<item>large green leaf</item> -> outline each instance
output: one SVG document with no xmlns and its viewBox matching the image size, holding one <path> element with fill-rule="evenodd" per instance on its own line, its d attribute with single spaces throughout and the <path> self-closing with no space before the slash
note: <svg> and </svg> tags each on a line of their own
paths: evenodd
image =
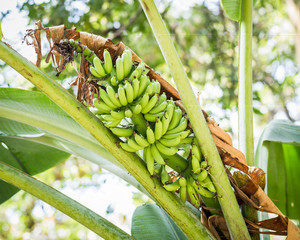
<svg viewBox="0 0 300 240">
<path fill-rule="evenodd" d="M 17 138 L 49 146 L 78 156 L 95 163 L 109 171 L 120 177 L 143 192 L 148 194 L 146 190 L 130 175 L 124 167 L 81 126 L 63 111 L 45 95 L 39 92 L 34 92 L 17 89 L 7 88 L 0 88 L 0 133 L 8 135 L 12 138 Z"/>
<path fill-rule="evenodd" d="M 241 8 L 242 0 L 222 0 L 222 5 L 225 12 L 229 18 L 236 21 L 240 21 L 241 13 Z"/>
<path fill-rule="evenodd" d="M 0 161 L 4 162 L 31 175 L 35 175 L 36 174 L 44 171 L 54 166 L 58 163 L 67 159 L 70 155 L 70 154 L 54 148 L 22 139 L 11 138 L 4 136 L 0 136 Z M 15 187 L 0 180 L 0 203 L 2 203 L 8 199 L 19 190 Z"/>
<path fill-rule="evenodd" d="M 187 238 L 184 234 L 179 228 L 167 214 L 164 210 L 153 203 L 148 203 L 137 207 L 134 213 L 132 218 L 132 222 L 131 233 L 134 238 L 138 240 L 153 240 L 157 239 L 172 240 L 187 240 Z"/>
<path fill-rule="evenodd" d="M 266 127 L 261 136 L 257 147 L 255 159 L 256 161 L 256 165 L 264 170 L 267 174 L 267 186 L 266 190 L 269 196 L 283 213 L 291 219 L 300 219 L 300 190 L 299 192 L 300 184 L 299 180 L 300 168 L 300 127 L 289 122 L 280 120 L 274 120 Z"/>
</svg>

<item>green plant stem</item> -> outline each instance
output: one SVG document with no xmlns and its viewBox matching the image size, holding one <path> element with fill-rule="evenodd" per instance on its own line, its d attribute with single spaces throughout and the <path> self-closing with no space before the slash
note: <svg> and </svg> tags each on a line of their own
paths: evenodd
<svg viewBox="0 0 300 240">
<path fill-rule="evenodd" d="M 253 0 L 243 0 L 241 10 L 240 30 L 239 37 L 239 107 L 238 111 L 239 117 L 239 149 L 245 154 L 248 165 L 254 166 L 254 152 L 253 129 L 253 117 L 252 94 L 252 12 Z M 243 216 L 254 222 L 258 221 L 257 211 L 249 206 L 246 205 L 242 207 Z M 251 234 L 251 239 L 259 239 L 259 234 Z"/>
<path fill-rule="evenodd" d="M 146 122 L 142 114 L 141 113 L 139 114 L 134 114 L 131 118 L 137 129 L 137 131 L 145 137 L 146 137 L 146 133 L 147 127 Z"/>
<path fill-rule="evenodd" d="M 0 179 L 1 179 L 35 196 L 59 210 L 85 226 L 105 239 L 135 239 L 132 237 L 122 230 L 94 212 L 77 202 L 51 187 L 28 175 L 0 161 Z"/>
<path fill-rule="evenodd" d="M 192 126 L 196 137 L 199 143 L 202 152 L 209 165 L 211 166 L 210 173 L 219 196 L 219 201 L 232 239 L 250 239 L 250 237 L 236 199 L 227 176 L 222 162 L 203 115 L 199 104 L 196 99 L 188 78 L 171 39 L 167 29 L 157 9 L 153 0 L 140 0 L 141 4 L 150 24 L 154 34 L 173 77 Z"/>
<path fill-rule="evenodd" d="M 157 179 L 151 177 L 143 161 L 136 154 L 130 153 L 125 151 L 116 144 L 120 140 L 115 136 L 103 125 L 99 119 L 58 84 L 53 80 L 15 51 L 2 42 L 0 42 L 0 58 L 34 84 L 67 113 L 82 126 L 112 154 L 128 171 L 153 197 L 164 209 L 182 230 L 189 239 L 214 239 L 209 232 L 201 223 L 199 218 L 197 218 L 181 200 L 174 194 L 165 190 Z"/>
</svg>

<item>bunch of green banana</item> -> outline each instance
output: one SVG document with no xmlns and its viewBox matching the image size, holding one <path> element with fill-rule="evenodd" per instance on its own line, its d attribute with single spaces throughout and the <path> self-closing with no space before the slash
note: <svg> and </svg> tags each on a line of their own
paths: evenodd
<svg viewBox="0 0 300 240">
<path fill-rule="evenodd" d="M 209 168 L 206 161 L 202 157 L 200 149 L 196 140 L 190 130 L 186 130 L 188 123 L 187 118 L 172 99 L 167 99 L 165 92 L 161 93 L 161 84 L 157 81 L 151 80 L 147 75 L 147 71 L 143 63 L 136 64 L 132 59 L 132 52 L 127 48 L 122 55 L 118 57 L 114 64 L 109 52 L 106 49 L 103 54 L 104 63 L 93 53 L 85 48 L 83 52 L 90 63 L 90 71 L 93 76 L 100 79 L 106 83 L 99 86 L 99 95 L 93 99 L 93 105 L 90 109 L 120 140 L 120 145 L 125 151 L 132 152 L 140 152 L 150 174 L 159 176 L 164 187 L 168 191 L 175 191 L 179 189 L 180 197 L 182 201 L 186 201 L 188 195 L 191 202 L 196 206 L 200 205 L 200 195 L 210 198 L 214 197 L 216 191 L 208 173 Z M 187 165 L 186 169 L 179 170 L 172 165 L 174 171 L 178 173 L 178 180 L 172 182 L 171 178 L 167 170 L 166 165 L 171 166 L 169 160 L 179 155 Z M 78 50 L 78 45 L 73 40 L 73 46 Z"/>
</svg>

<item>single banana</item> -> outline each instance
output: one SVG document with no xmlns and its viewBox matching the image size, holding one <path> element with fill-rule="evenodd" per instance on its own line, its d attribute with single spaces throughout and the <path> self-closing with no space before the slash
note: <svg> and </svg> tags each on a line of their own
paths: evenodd
<svg viewBox="0 0 300 240">
<path fill-rule="evenodd" d="M 128 139 L 128 143 L 127 141 L 129 147 L 131 147 L 131 148 L 136 150 L 137 151 L 144 149 L 144 147 L 140 145 L 135 141 L 133 137 L 132 137 Z"/>
<path fill-rule="evenodd" d="M 201 160 L 201 155 L 202 155 L 199 148 L 198 147 L 196 143 L 193 143 L 192 146 L 192 152 L 194 156 L 196 156 L 197 159 Z"/>
<path fill-rule="evenodd" d="M 98 78 L 102 78 L 103 76 L 102 77 L 92 65 L 90 68 L 90 70 L 91 74 L 96 77 Z"/>
<path fill-rule="evenodd" d="M 159 97 L 159 99 L 157 103 L 157 105 L 159 105 L 163 102 L 167 102 L 168 104 L 167 99 L 167 97 L 164 91 Z"/>
<path fill-rule="evenodd" d="M 191 202 L 194 206 L 198 208 L 199 206 L 200 208 L 200 201 L 198 197 L 197 193 L 191 183 L 192 182 L 188 182 L 186 188 L 187 186 L 187 192 L 190 198 Z"/>
<path fill-rule="evenodd" d="M 104 69 L 101 63 L 101 60 L 97 57 L 95 57 L 93 61 L 93 66 L 94 64 L 95 69 L 99 74 L 101 77 L 104 77 L 106 74 Z"/>
<path fill-rule="evenodd" d="M 148 126 L 146 131 L 147 141 L 151 144 L 153 144 L 155 141 L 155 136 L 153 131 L 150 126 Z"/>
<path fill-rule="evenodd" d="M 140 78 L 140 85 L 138 93 L 138 96 L 141 96 L 144 92 L 147 87 L 150 83 L 150 80 L 148 76 L 144 75 L 143 74 Z"/>
<path fill-rule="evenodd" d="M 123 61 L 121 57 L 118 57 L 116 61 L 116 76 L 119 81 L 122 81 L 124 78 L 124 72 Z"/>
<path fill-rule="evenodd" d="M 178 126 L 179 123 L 182 117 L 182 112 L 180 108 L 176 108 L 178 109 L 175 109 L 173 114 L 172 119 L 170 123 L 168 131 L 169 130 L 171 130 Z"/>
<path fill-rule="evenodd" d="M 168 107 L 167 105 L 166 111 L 168 115 L 169 119 L 170 118 L 169 122 L 171 122 L 175 108 L 175 106 L 173 102 L 168 102 Z"/>
<path fill-rule="evenodd" d="M 188 131 L 184 131 L 177 133 L 172 134 L 168 134 L 166 133 L 163 137 L 163 138 L 170 139 L 178 138 L 182 139 L 190 134 L 190 133 L 189 129 Z"/>
<path fill-rule="evenodd" d="M 126 106 L 128 103 L 125 92 L 124 88 L 121 86 L 119 86 L 118 91 L 118 97 L 120 101 L 120 103 L 124 106 Z"/>
<path fill-rule="evenodd" d="M 162 166 L 161 174 L 160 175 L 161 183 L 165 185 L 166 184 L 170 183 L 171 179 L 170 175 L 168 173 L 165 168 L 165 166 Z"/>
<path fill-rule="evenodd" d="M 162 117 L 162 135 L 164 135 L 167 131 L 169 126 L 170 120 L 170 119 L 167 112 L 166 111 Z"/>
<path fill-rule="evenodd" d="M 152 114 L 155 114 L 161 112 L 163 112 L 166 108 L 168 104 L 167 102 L 163 102 L 158 105 L 156 104 L 157 105 L 153 107 L 153 109 L 148 113 Z"/>
<path fill-rule="evenodd" d="M 105 111 L 97 109 L 99 108 L 94 107 L 90 107 L 89 110 L 95 115 L 99 115 L 104 113 L 108 113 Z"/>
<path fill-rule="evenodd" d="M 111 110 L 111 108 L 102 101 L 99 102 L 97 98 L 94 98 L 93 101 L 93 105 L 98 109 L 101 111 L 103 111 L 105 113 L 109 113 Z"/>
<path fill-rule="evenodd" d="M 133 128 L 126 128 L 116 127 L 112 127 L 114 128 L 110 128 L 110 129 L 113 133 L 119 137 L 128 137 L 132 136 L 133 132 Z"/>
<path fill-rule="evenodd" d="M 137 133 L 133 133 L 133 137 L 134 135 L 135 140 L 137 143 L 138 144 L 141 146 L 143 146 L 145 148 L 149 146 L 149 142 L 141 135 Z"/>
<path fill-rule="evenodd" d="M 112 76 L 110 81 L 112 86 L 116 87 L 117 85 L 118 87 L 119 82 L 116 78 L 115 74 L 114 76 Z"/>
<path fill-rule="evenodd" d="M 186 129 L 188 122 L 186 117 L 182 117 L 177 127 L 176 127 L 171 130 L 169 130 L 165 133 L 168 134 L 172 134 L 176 133 L 181 132 Z"/>
<path fill-rule="evenodd" d="M 103 54 L 104 58 L 104 67 L 105 71 L 107 74 L 111 73 L 113 67 L 112 63 L 112 59 L 110 53 L 105 49 Z"/>
<path fill-rule="evenodd" d="M 131 118 L 133 114 L 133 113 L 130 109 L 126 108 L 128 109 L 125 109 L 125 115 L 127 118 Z"/>
<path fill-rule="evenodd" d="M 132 55 L 131 50 L 127 49 L 123 52 L 122 57 L 123 61 L 124 77 L 127 77 L 128 75 L 131 71 L 132 66 L 133 64 L 132 59 Z"/>
<path fill-rule="evenodd" d="M 153 87 L 153 92 L 159 94 L 160 93 L 161 85 L 160 84 L 157 80 L 152 83 Z"/>
<path fill-rule="evenodd" d="M 158 99 L 158 97 L 156 93 L 155 95 L 151 97 L 151 98 L 147 104 L 142 110 L 141 112 L 144 114 L 148 113 L 155 105 Z"/>
<path fill-rule="evenodd" d="M 132 82 L 133 91 L 134 99 L 137 98 L 138 94 L 140 81 L 138 79 L 134 79 Z"/>
<path fill-rule="evenodd" d="M 147 92 L 150 96 L 151 95 L 155 92 L 154 91 L 153 83 L 151 83 L 147 86 L 146 90 L 146 94 Z"/>
<path fill-rule="evenodd" d="M 163 186 L 167 191 L 171 192 L 175 191 L 180 187 L 179 182 L 178 180 L 170 184 L 164 185 Z"/>
<path fill-rule="evenodd" d="M 196 184 L 195 180 L 192 184 L 193 186 L 196 191 L 197 192 L 202 196 L 209 198 L 213 198 L 215 195 L 215 193 L 210 192 L 210 191 L 203 187 L 199 184 Z"/>
<path fill-rule="evenodd" d="M 116 127 L 120 124 L 121 120 L 117 119 L 117 120 L 110 122 L 104 124 L 105 126 L 109 128 L 114 127 Z"/>
<path fill-rule="evenodd" d="M 111 110 L 111 112 L 110 112 L 113 117 L 117 119 L 124 119 L 125 117 L 125 111 L 124 110 L 116 111 Z"/>
<path fill-rule="evenodd" d="M 116 121 L 121 119 L 117 118 L 114 117 L 110 114 L 106 115 L 102 115 L 102 118 L 107 122 L 111 122 Z"/>
<path fill-rule="evenodd" d="M 177 146 L 180 142 L 180 138 L 178 137 L 171 139 L 165 139 L 163 136 L 159 141 L 164 145 L 167 147 L 172 147 Z"/>
<path fill-rule="evenodd" d="M 184 202 L 186 202 L 187 194 L 187 181 L 184 177 L 180 177 L 179 182 L 180 188 L 179 193 L 180 191 L 180 199 Z"/>
<path fill-rule="evenodd" d="M 142 107 L 140 103 L 138 103 L 138 104 L 134 106 L 132 110 L 133 114 L 137 114 L 136 115 L 140 113 L 142 109 Z"/>
<path fill-rule="evenodd" d="M 199 159 L 196 159 L 198 158 L 194 155 L 192 155 L 192 160 L 191 160 L 193 172 L 195 173 L 199 173 L 201 171 Z"/>
<path fill-rule="evenodd" d="M 150 98 L 149 99 L 149 94 L 145 93 L 142 98 L 141 97 L 140 103 L 143 109 L 148 103 Z"/>
<path fill-rule="evenodd" d="M 132 85 L 127 81 L 126 82 L 124 86 L 124 88 L 125 90 L 128 103 L 129 103 L 133 102 L 134 98 L 134 94 Z"/>
<path fill-rule="evenodd" d="M 125 151 L 130 152 L 136 152 L 136 150 L 130 147 L 129 147 L 128 143 L 126 143 L 120 142 L 120 145 Z"/>
<path fill-rule="evenodd" d="M 191 145 L 192 142 L 194 137 L 189 137 L 181 139 L 180 144 L 187 144 Z"/>
<path fill-rule="evenodd" d="M 136 70 L 134 70 L 131 74 L 129 78 L 130 81 L 133 81 L 134 79 L 138 79 L 140 76 L 139 72 Z"/>
<path fill-rule="evenodd" d="M 139 77 L 140 76 L 145 72 L 145 67 L 144 63 L 141 62 L 141 64 L 140 62 L 136 69 L 139 73 Z"/>
<path fill-rule="evenodd" d="M 117 95 L 113 88 L 112 87 L 108 85 L 106 88 L 106 91 L 112 103 L 118 107 L 121 107 L 122 106 L 118 98 L 116 97 Z"/>
<path fill-rule="evenodd" d="M 119 107 L 115 105 L 114 105 L 112 101 L 111 101 L 109 96 L 108 95 L 106 91 L 101 88 L 99 88 L 99 93 L 101 98 L 107 105 L 108 106 L 112 109 L 115 109 Z"/>
<path fill-rule="evenodd" d="M 156 120 L 154 134 L 155 135 L 155 139 L 158 140 L 161 138 L 162 134 L 162 123 L 159 118 Z"/>
<path fill-rule="evenodd" d="M 144 114 L 144 117 L 147 121 L 152 122 L 156 122 L 158 118 L 159 120 L 164 114 L 164 112 L 160 112 L 155 114 L 150 114 L 148 113 Z"/>
<path fill-rule="evenodd" d="M 145 160 L 147 165 L 148 172 L 152 175 L 154 174 L 155 166 L 155 162 L 150 149 L 150 146 L 144 149 L 145 156 Z"/>
<path fill-rule="evenodd" d="M 174 147 L 168 147 L 162 144 L 162 143 L 158 141 L 155 143 L 158 150 L 163 154 L 169 156 L 171 156 L 177 153 L 178 151 L 178 149 Z"/>
<path fill-rule="evenodd" d="M 150 150 L 151 148 L 151 152 L 155 160 L 158 164 L 165 165 L 165 162 L 163 158 L 158 150 L 155 145 L 156 144 L 152 144 Z"/>
<path fill-rule="evenodd" d="M 208 177 L 208 175 L 207 170 L 203 169 L 205 170 L 201 170 L 201 172 L 196 174 L 193 174 L 193 178 L 199 182 L 201 182 Z"/>
<path fill-rule="evenodd" d="M 199 182 L 200 184 L 201 185 L 206 188 L 210 191 L 214 193 L 216 192 L 216 190 L 213 183 L 212 182 L 209 176 L 206 178 L 201 182 Z"/>
</svg>

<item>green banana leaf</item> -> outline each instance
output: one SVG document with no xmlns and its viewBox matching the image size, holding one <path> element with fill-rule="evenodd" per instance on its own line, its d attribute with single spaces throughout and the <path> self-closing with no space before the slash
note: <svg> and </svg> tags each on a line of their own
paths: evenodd
<svg viewBox="0 0 300 240">
<path fill-rule="evenodd" d="M 171 240 L 186 240 L 188 239 L 185 235 L 179 228 L 162 208 L 153 203 L 147 203 L 136 208 L 133 214 L 132 221 L 131 233 L 134 238 L 138 240 L 154 240 L 158 239 Z"/>
<path fill-rule="evenodd" d="M 256 166 L 260 167 L 266 172 L 267 180 L 266 190 L 269 196 L 280 210 L 287 216 L 292 219 L 299 220 L 300 218 L 300 184 L 299 180 L 300 168 L 300 127 L 289 122 L 280 120 L 274 120 L 268 124 L 268 125 L 263 132 L 258 143 L 255 156 Z"/>
<path fill-rule="evenodd" d="M 242 0 L 222 0 L 222 5 L 225 12 L 229 18 L 235 21 L 240 21 L 241 15 L 241 8 Z"/>
<path fill-rule="evenodd" d="M 12 137 L 41 144 L 55 148 L 75 155 L 95 163 L 101 167 L 111 172 L 120 177 L 146 194 L 147 192 L 107 150 L 100 145 L 89 133 L 46 96 L 42 93 L 10 88 L 0 88 L 0 133 L 8 135 Z"/>
<path fill-rule="evenodd" d="M 55 149 L 55 148 L 32 142 L 21 139 L 10 138 L 5 136 L 0 136 L 0 161 L 8 164 L 14 167 L 31 175 L 34 175 L 44 171 L 69 158 L 70 154 L 60 150 Z M 15 187 L 0 180 L 0 204 L 8 199 L 20 190 Z"/>
</svg>

